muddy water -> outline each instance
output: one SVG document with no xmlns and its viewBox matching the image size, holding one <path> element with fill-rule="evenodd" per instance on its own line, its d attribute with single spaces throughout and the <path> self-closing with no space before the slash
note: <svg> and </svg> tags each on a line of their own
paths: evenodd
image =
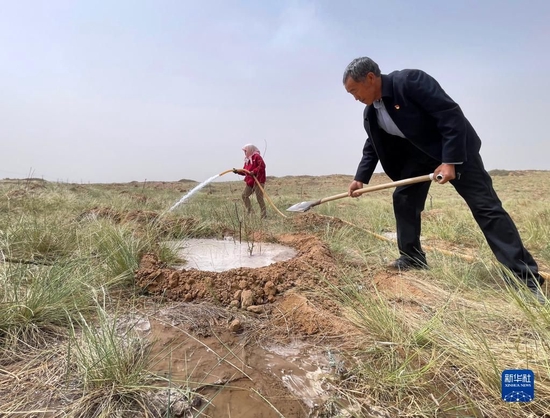
<svg viewBox="0 0 550 418">
<path fill-rule="evenodd" d="M 190 387 L 194 391 L 200 393 L 203 398 L 201 407 L 206 415 L 211 417 L 270 418 L 307 418 L 317 416 L 317 411 L 329 397 L 323 388 L 323 381 L 330 371 L 328 358 L 323 351 L 299 342 L 295 342 L 284 346 L 275 344 L 264 347 L 242 341 L 238 335 L 222 330 L 218 334 L 197 339 L 177 328 L 162 321 L 152 319 L 149 338 L 154 341 L 153 358 L 150 371 L 170 378 L 172 383 Z"/>
<path fill-rule="evenodd" d="M 219 240 L 211 239 L 190 239 L 182 241 L 172 241 L 168 244 L 177 251 L 179 257 L 187 261 L 179 267 L 186 269 L 194 269 L 206 271 L 219 272 L 225 271 L 236 268 L 245 267 L 255 268 L 264 267 L 280 261 L 285 261 L 296 256 L 297 253 L 295 249 L 283 245 L 271 243 L 246 241 L 240 241 L 232 239 Z"/>
<path fill-rule="evenodd" d="M 285 234 L 277 237 L 277 245 L 256 242 L 252 256 L 248 252 L 248 242 L 239 243 L 231 239 L 217 242 L 215 250 L 195 246 L 201 241 L 187 241 L 172 243 L 182 250 L 198 250 L 199 255 L 210 254 L 203 264 L 195 262 L 195 268 L 182 269 L 168 268 L 153 254 L 145 254 L 136 273 L 136 283 L 150 294 L 175 303 L 155 307 L 151 316 L 151 329 L 146 337 L 154 342 L 150 371 L 168 377 L 174 386 L 187 387 L 201 397 L 201 413 L 212 418 L 230 417 L 253 418 L 263 417 L 308 418 L 324 416 L 332 403 L 334 376 L 328 350 L 312 345 L 320 339 L 308 337 L 319 335 L 341 339 L 343 335 L 352 336 L 356 331 L 336 317 L 337 308 L 331 300 L 325 298 L 319 306 L 300 294 L 300 289 L 315 289 L 319 284 L 319 273 L 331 282 L 337 272 L 332 254 L 326 245 L 315 236 L 307 234 Z M 252 314 L 242 307 L 242 295 L 245 291 L 252 294 L 256 307 L 264 306 L 263 313 Z M 252 263 L 252 268 L 231 268 L 235 260 Z M 193 263 L 192 252 L 180 254 Z M 284 250 L 282 258 L 272 248 Z M 234 328 L 234 319 L 241 321 L 240 327 Z M 204 240 L 208 246 L 216 240 Z M 213 262 L 229 258 L 218 265 Z M 311 344 L 299 343 L 309 339 Z"/>
<path fill-rule="evenodd" d="M 272 345 L 265 347 L 266 368 L 276 376 L 280 378 L 286 388 L 298 398 L 304 402 L 312 413 L 320 407 L 328 398 L 323 385 L 324 380 L 330 371 L 328 357 L 325 352 L 321 352 L 300 342 L 294 342 L 288 345 Z"/>
</svg>

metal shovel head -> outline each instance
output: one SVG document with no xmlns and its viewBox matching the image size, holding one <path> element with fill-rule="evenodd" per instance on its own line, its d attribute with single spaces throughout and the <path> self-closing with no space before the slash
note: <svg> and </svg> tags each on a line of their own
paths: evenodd
<svg viewBox="0 0 550 418">
<path fill-rule="evenodd" d="M 312 207 L 318 204 L 320 202 L 318 201 L 307 201 L 309 202 L 304 202 L 298 203 L 286 209 L 287 211 L 298 212 L 305 212 L 309 210 Z"/>
</svg>

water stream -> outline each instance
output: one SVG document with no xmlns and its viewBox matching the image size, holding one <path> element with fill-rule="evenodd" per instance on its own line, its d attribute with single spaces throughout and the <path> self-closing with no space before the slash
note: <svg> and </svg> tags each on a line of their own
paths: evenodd
<svg viewBox="0 0 550 418">
<path fill-rule="evenodd" d="M 172 211 L 187 200 L 193 195 L 200 190 L 217 178 L 221 175 L 220 174 L 216 174 L 203 182 L 196 186 L 186 194 L 168 210 Z"/>
</svg>

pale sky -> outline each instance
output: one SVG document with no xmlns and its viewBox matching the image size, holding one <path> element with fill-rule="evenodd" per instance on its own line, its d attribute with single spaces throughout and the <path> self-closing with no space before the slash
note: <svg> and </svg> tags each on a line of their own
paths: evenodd
<svg viewBox="0 0 550 418">
<path fill-rule="evenodd" d="M 0 178 L 42 177 L 52 181 L 91 182 L 172 181 L 185 178 L 201 181 L 232 167 L 243 167 L 242 145 L 255 143 L 265 155 L 268 176 L 355 174 L 366 136 L 362 124 L 363 106 L 346 92 L 340 79 L 347 64 L 356 57 L 368 56 L 377 61 L 383 73 L 405 68 L 418 68 L 430 73 L 459 104 L 483 141 L 481 153 L 487 169 L 550 169 L 549 134 L 546 126 L 550 105 L 550 0 L 320 0 L 316 1 L 258 0 L 254 1 L 168 0 L 0 0 L 0 127 L 1 149 Z M 230 173 L 225 180 L 243 180 Z"/>
</svg>

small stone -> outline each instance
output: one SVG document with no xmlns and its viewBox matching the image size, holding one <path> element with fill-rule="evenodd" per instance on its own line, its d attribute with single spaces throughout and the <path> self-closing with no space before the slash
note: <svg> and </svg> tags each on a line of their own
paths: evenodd
<svg viewBox="0 0 550 418">
<path fill-rule="evenodd" d="M 245 309 L 250 306 L 253 305 L 254 301 L 254 295 L 252 291 L 250 290 L 243 290 L 241 296 L 241 307 Z"/>
<path fill-rule="evenodd" d="M 252 305 L 247 307 L 247 311 L 258 314 L 264 313 L 265 311 L 265 309 L 263 305 Z"/>
<path fill-rule="evenodd" d="M 176 271 L 175 271 L 171 273 L 170 274 L 168 278 L 168 282 L 169 280 L 170 285 L 174 286 L 179 280 L 179 273 Z"/>
<path fill-rule="evenodd" d="M 242 329 L 242 325 L 239 319 L 234 319 L 229 325 L 229 330 L 232 332 L 238 332 Z"/>
<path fill-rule="evenodd" d="M 274 295 L 277 293 L 277 289 L 275 285 L 272 281 L 268 281 L 264 286 L 264 291 L 266 295 L 271 296 L 269 295 Z"/>
</svg>

